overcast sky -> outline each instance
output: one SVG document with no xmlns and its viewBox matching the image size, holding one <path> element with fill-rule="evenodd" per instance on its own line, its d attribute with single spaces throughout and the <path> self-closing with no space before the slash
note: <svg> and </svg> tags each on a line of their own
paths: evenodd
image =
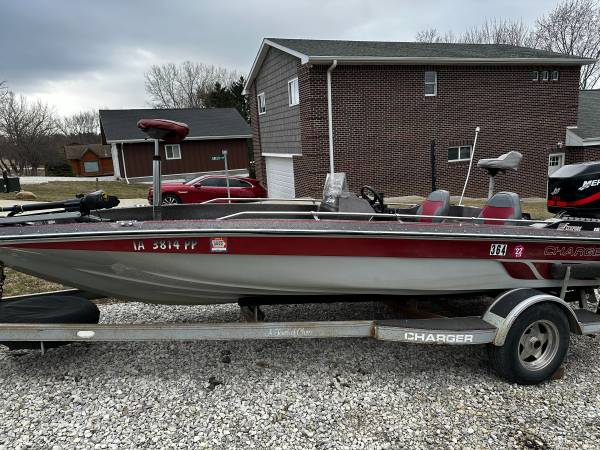
<svg viewBox="0 0 600 450">
<path fill-rule="evenodd" d="M 248 72 L 263 37 L 284 37 L 334 39 L 411 41 L 419 30 L 435 27 L 442 31 L 451 29 L 457 32 L 480 23 L 486 18 L 500 17 L 520 19 L 532 24 L 538 16 L 552 9 L 559 0 L 331 0 L 268 0 L 264 1 L 190 0 L 1 0 L 0 5 L 0 81 L 5 80 L 13 91 L 40 98 L 54 106 L 59 114 L 66 114 L 94 108 L 126 108 L 147 107 L 149 99 L 144 90 L 144 74 L 152 64 L 189 60 L 224 66 L 244 73 Z"/>
</svg>

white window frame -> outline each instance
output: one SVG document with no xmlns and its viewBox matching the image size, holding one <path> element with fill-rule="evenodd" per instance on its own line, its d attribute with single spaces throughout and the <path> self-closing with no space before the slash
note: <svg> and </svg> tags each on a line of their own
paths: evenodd
<svg viewBox="0 0 600 450">
<path fill-rule="evenodd" d="M 549 72 L 548 70 L 544 70 L 543 72 L 542 70 L 542 81 L 546 82 L 549 81 Z"/>
<path fill-rule="evenodd" d="M 532 76 L 531 81 L 539 81 L 540 78 L 539 71 L 536 70 L 532 72 Z"/>
<path fill-rule="evenodd" d="M 181 153 L 181 149 L 180 144 L 165 144 L 165 152 L 166 160 L 178 160 L 182 159 Z M 171 157 L 169 157 L 168 147 L 169 148 L 171 149 Z M 175 153 L 174 149 L 177 149 L 177 152 Z"/>
<path fill-rule="evenodd" d="M 299 104 L 299 86 L 298 79 L 297 77 L 288 81 L 288 95 L 289 105 L 290 107 L 295 106 Z"/>
<path fill-rule="evenodd" d="M 563 162 L 561 163 L 563 164 L 557 167 L 559 168 L 564 166 L 566 161 L 566 157 L 565 153 L 550 153 L 548 157 L 548 173 L 550 168 L 551 167 L 550 162 L 553 157 L 557 157 L 559 158 L 559 162 Z"/>
<path fill-rule="evenodd" d="M 554 70 L 553 72 L 552 70 L 552 78 L 551 76 L 552 81 L 559 81 L 559 72 L 558 70 Z"/>
<path fill-rule="evenodd" d="M 448 161 L 449 163 L 458 162 L 469 161 L 471 156 L 472 149 L 472 145 L 457 145 L 449 147 L 448 148 L 448 153 L 450 149 L 458 149 L 458 154 L 459 158 L 457 159 L 449 159 L 449 157 L 448 156 Z M 470 148 L 469 149 L 469 157 L 465 158 L 461 158 L 461 149 L 466 147 Z"/>
<path fill-rule="evenodd" d="M 262 115 L 266 113 L 266 99 L 265 94 L 266 93 L 262 92 L 257 95 L 257 103 L 258 115 Z"/>
<path fill-rule="evenodd" d="M 88 161 L 83 161 L 83 165 L 84 173 L 96 173 L 100 172 L 100 161 L 98 160 L 92 160 Z M 87 170 L 86 168 L 86 164 L 91 164 L 94 163 L 96 164 L 96 170 Z"/>
<path fill-rule="evenodd" d="M 424 76 L 424 86 L 425 96 L 437 96 L 438 89 L 437 88 L 437 71 L 425 71 Z M 433 73 L 435 78 L 433 82 L 430 82 L 426 81 L 426 74 L 429 73 Z M 427 93 L 425 88 L 429 85 L 433 85 L 434 89 L 434 93 Z"/>
</svg>

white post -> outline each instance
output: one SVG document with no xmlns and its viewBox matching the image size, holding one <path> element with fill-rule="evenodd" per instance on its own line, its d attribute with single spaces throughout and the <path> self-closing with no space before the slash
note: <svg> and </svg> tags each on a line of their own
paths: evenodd
<svg viewBox="0 0 600 450">
<path fill-rule="evenodd" d="M 458 206 L 462 206 L 463 198 L 465 193 L 469 178 L 472 166 L 473 159 L 477 142 L 478 135 L 480 131 L 480 127 L 476 127 L 475 132 L 475 136 L 473 146 L 470 157 L 470 161 L 467 175 L 463 188 Z"/>
<path fill-rule="evenodd" d="M 228 151 L 226 150 L 222 150 L 222 154 L 224 159 L 225 171 L 226 179 L 227 191 L 228 203 L 231 203 L 231 199 L 230 186 L 228 171 L 228 158 L 227 160 Z"/>
</svg>

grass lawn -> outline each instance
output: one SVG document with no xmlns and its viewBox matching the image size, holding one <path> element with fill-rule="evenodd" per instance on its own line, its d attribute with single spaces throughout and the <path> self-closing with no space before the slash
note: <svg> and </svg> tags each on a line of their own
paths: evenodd
<svg viewBox="0 0 600 450">
<path fill-rule="evenodd" d="M 129 184 L 119 181 L 100 181 L 97 183 L 94 181 L 54 181 L 48 183 L 23 185 L 21 189 L 32 192 L 37 196 L 39 201 L 54 201 L 72 198 L 79 193 L 87 193 L 95 191 L 99 189 L 106 191 L 109 195 L 115 195 L 120 198 L 146 198 L 150 185 L 140 184 Z M 0 193 L 0 200 L 15 200 L 15 193 Z"/>
<path fill-rule="evenodd" d="M 3 295 L 8 296 L 30 294 L 56 290 L 65 288 L 60 284 L 54 283 L 16 271 L 7 267 L 5 270 L 6 278 L 4 285 Z"/>
</svg>

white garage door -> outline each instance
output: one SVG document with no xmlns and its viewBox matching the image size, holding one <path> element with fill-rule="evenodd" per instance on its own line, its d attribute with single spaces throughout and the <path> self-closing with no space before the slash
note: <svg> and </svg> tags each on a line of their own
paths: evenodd
<svg viewBox="0 0 600 450">
<path fill-rule="evenodd" d="M 270 198 L 295 198 L 294 178 L 293 167 L 293 162 L 292 158 L 286 157 L 265 157 L 268 194 Z"/>
</svg>

